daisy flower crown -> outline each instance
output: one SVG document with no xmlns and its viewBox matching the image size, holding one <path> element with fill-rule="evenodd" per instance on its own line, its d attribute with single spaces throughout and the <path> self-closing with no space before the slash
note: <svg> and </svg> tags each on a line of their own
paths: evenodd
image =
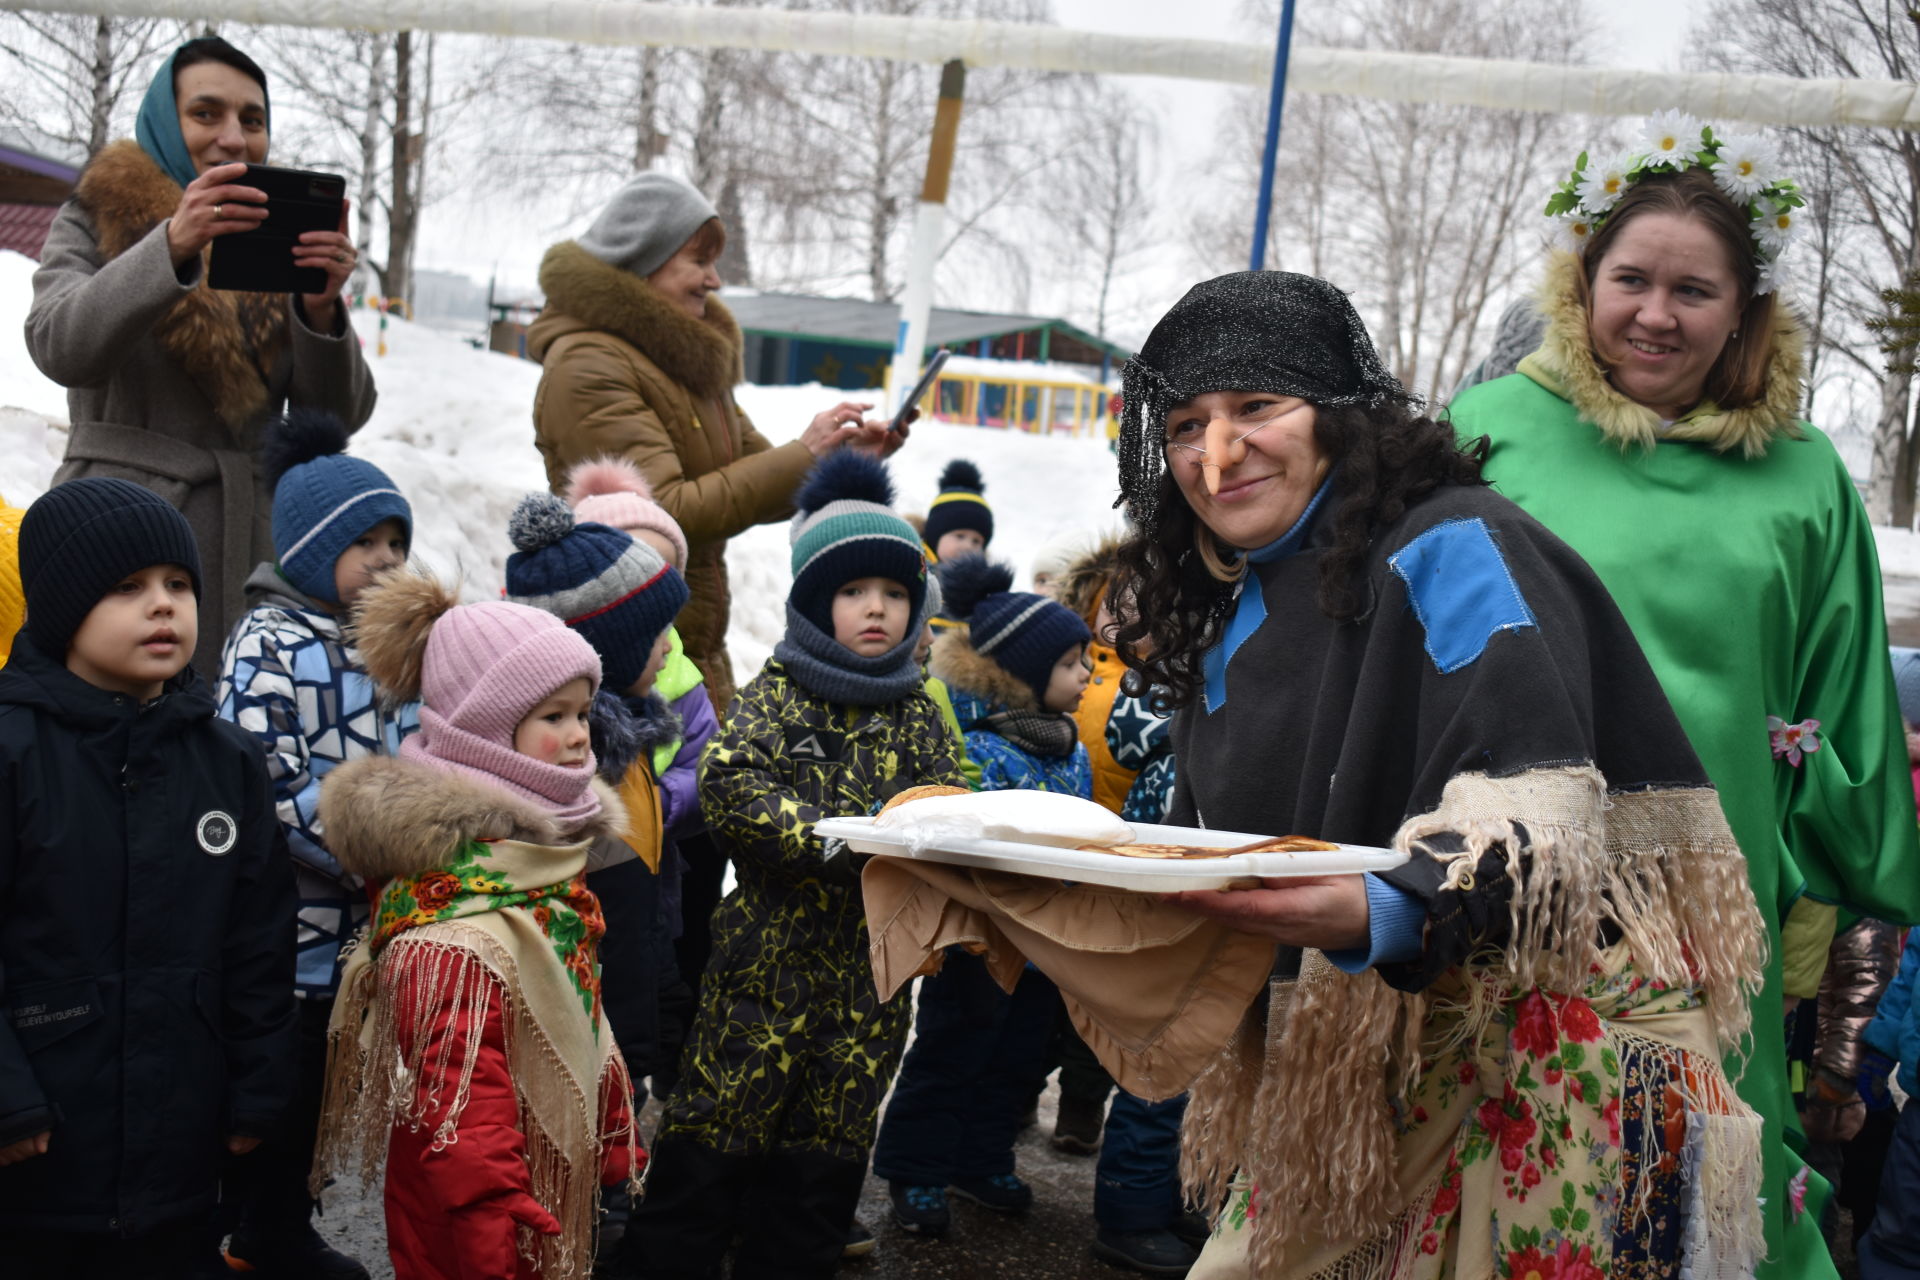
<svg viewBox="0 0 1920 1280">
<path fill-rule="evenodd" d="M 1544 211 L 1556 224 L 1562 246 L 1578 253 L 1603 225 L 1628 189 L 1650 175 L 1699 167 L 1709 170 L 1720 190 L 1747 215 L 1759 275 L 1756 294 L 1772 293 L 1779 282 L 1779 259 L 1801 235 L 1805 200 L 1795 182 L 1779 174 L 1777 153 L 1771 141 L 1760 135 L 1717 135 L 1712 127 L 1678 111 L 1664 111 L 1650 118 L 1639 147 L 1599 160 L 1582 151 L 1569 178 L 1553 193 Z"/>
</svg>

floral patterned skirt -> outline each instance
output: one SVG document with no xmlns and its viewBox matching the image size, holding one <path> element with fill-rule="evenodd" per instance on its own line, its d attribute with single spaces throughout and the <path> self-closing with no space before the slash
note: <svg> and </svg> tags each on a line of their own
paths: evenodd
<svg viewBox="0 0 1920 1280">
<path fill-rule="evenodd" d="M 1759 1251 L 1760 1119 L 1737 1098 L 1722 1070 L 1708 1013 L 1691 990 L 1664 987 L 1635 978 L 1622 960 L 1577 997 L 1534 991 L 1504 1002 L 1480 1034 L 1427 1060 L 1412 1099 L 1396 1117 L 1399 1186 L 1414 1191 L 1406 1208 L 1374 1236 L 1291 1252 L 1285 1275 L 1290 1280 L 1648 1280 L 1688 1275 L 1692 1280 L 1749 1275 Z M 1248 1226 L 1260 1213 L 1259 1189 L 1243 1181 L 1236 1186 L 1190 1280 L 1248 1277 Z M 1436 1019 L 1434 1043 L 1447 1042 L 1445 1021 Z"/>
</svg>

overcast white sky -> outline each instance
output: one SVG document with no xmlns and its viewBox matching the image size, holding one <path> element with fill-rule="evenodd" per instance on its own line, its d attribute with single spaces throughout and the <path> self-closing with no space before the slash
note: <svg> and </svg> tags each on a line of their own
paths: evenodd
<svg viewBox="0 0 1920 1280">
<path fill-rule="evenodd" d="M 523 208 L 508 212 L 449 197 L 429 205 L 416 261 L 420 266 L 461 272 L 481 280 L 497 269 L 503 294 L 531 286 L 546 245 L 582 228 L 529 225 L 541 221 Z M 1271 33 L 1251 33 L 1239 23 L 1240 0 L 1053 0 L 1062 27 L 1135 35 L 1271 41 Z M 1593 32 L 1597 60 L 1614 66 L 1661 70 L 1678 68 L 1686 29 L 1708 0 L 1596 0 L 1593 9 L 1602 24 Z M 1162 124 L 1162 157 L 1203 155 L 1210 149 L 1220 113 L 1229 100 L 1230 85 L 1131 77 L 1123 80 Z M 1163 162 L 1159 180 L 1164 190 L 1183 180 L 1174 162 Z M 1188 268 L 1169 258 L 1164 269 L 1176 274 Z M 1300 8 L 1326 0 L 1297 0 Z"/>
</svg>

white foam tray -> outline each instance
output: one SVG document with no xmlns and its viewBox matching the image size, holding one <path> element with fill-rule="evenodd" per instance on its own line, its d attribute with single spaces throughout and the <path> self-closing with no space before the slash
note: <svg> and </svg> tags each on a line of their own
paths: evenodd
<svg viewBox="0 0 1920 1280">
<path fill-rule="evenodd" d="M 1250 879 L 1351 874 L 1392 869 L 1409 860 L 1404 852 L 1364 846 L 1340 846 L 1333 850 L 1251 853 L 1204 859 L 1149 859 L 977 837 L 942 836 L 939 847 L 913 848 L 909 829 L 875 829 L 873 818 L 830 818 L 814 825 L 816 835 L 843 839 L 857 852 L 881 856 L 900 857 L 1149 892 L 1223 888 Z M 1136 842 L 1230 848 L 1270 838 L 1260 835 L 1135 822 Z"/>
</svg>

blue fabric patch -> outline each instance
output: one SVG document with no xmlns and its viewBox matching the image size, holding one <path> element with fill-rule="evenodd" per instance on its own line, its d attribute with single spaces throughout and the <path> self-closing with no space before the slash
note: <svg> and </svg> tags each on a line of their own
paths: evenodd
<svg viewBox="0 0 1920 1280">
<path fill-rule="evenodd" d="M 1204 655 L 1203 666 L 1205 677 L 1205 710 L 1210 714 L 1224 706 L 1227 700 L 1226 669 L 1236 651 L 1265 622 L 1267 611 L 1257 579 L 1251 573 L 1243 581 L 1237 606 L 1219 642 Z"/>
<path fill-rule="evenodd" d="M 1389 565 L 1405 582 L 1412 607 L 1425 630 L 1425 649 L 1443 675 L 1475 662 L 1496 632 L 1538 626 L 1484 520 L 1476 518 L 1445 522 L 1423 533 L 1390 559 Z"/>
<path fill-rule="evenodd" d="M 1204 693 L 1204 711 L 1210 715 L 1226 703 L 1226 669 L 1236 651 L 1259 627 L 1267 615 L 1258 573 L 1250 569 L 1242 579 L 1235 598 L 1235 612 L 1219 641 L 1203 655 Z M 1295 554 L 1305 544 L 1316 517 L 1340 472 L 1337 466 L 1329 472 L 1296 522 L 1279 538 L 1247 555 L 1250 564 L 1269 563 Z"/>
</svg>

